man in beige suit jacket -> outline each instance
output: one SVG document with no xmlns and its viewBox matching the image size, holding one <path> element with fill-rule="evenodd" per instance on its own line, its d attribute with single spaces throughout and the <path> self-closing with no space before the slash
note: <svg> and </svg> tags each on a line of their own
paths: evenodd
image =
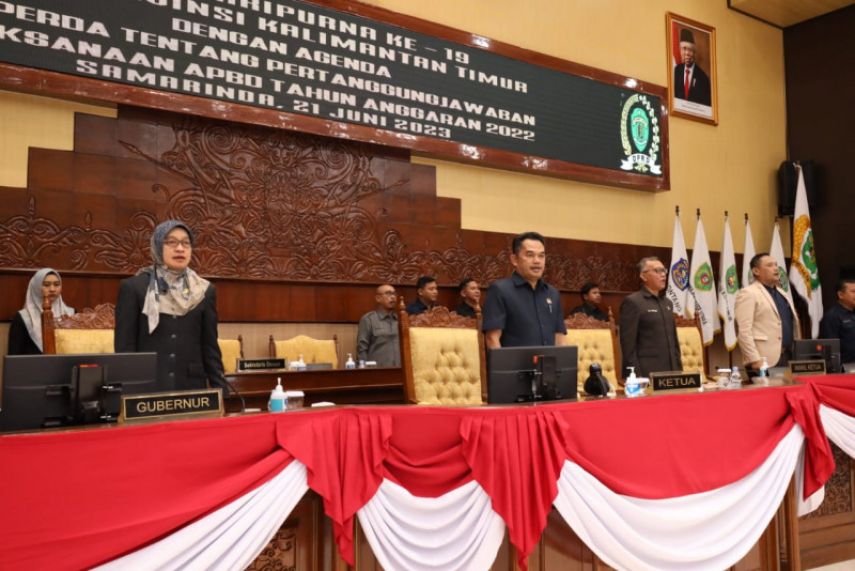
<svg viewBox="0 0 855 571">
<path fill-rule="evenodd" d="M 735 302 L 735 318 L 738 329 L 738 341 L 743 357 L 743 361 L 750 373 L 759 370 L 764 356 L 770 367 L 786 365 L 790 357 L 793 339 L 800 337 L 800 327 L 797 314 L 791 302 L 780 288 L 779 272 L 777 262 L 767 253 L 760 253 L 753 257 L 750 263 L 755 282 L 738 291 Z"/>
</svg>

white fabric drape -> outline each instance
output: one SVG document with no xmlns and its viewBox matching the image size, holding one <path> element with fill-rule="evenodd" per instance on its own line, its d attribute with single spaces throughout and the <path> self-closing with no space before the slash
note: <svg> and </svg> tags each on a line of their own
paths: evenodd
<svg viewBox="0 0 855 571">
<path fill-rule="evenodd" d="M 855 458 L 855 418 L 835 409 L 820 404 L 820 415 L 827 437 L 839 447 L 851 458 Z"/>
<path fill-rule="evenodd" d="M 794 426 L 763 464 L 741 480 L 714 490 L 680 497 L 652 500 L 635 498 L 614 493 L 575 463 L 566 461 L 558 482 L 558 492 L 554 505 L 577 535 L 607 564 L 617 569 L 640 570 L 721 570 L 739 561 L 759 539 L 784 497 L 800 455 L 804 438 L 799 426 Z"/>
<path fill-rule="evenodd" d="M 368 542 L 383 569 L 416 571 L 439 570 L 482 571 L 491 567 L 504 536 L 505 526 L 500 516 L 493 511 L 490 498 L 475 480 L 437 498 L 414 497 L 405 488 L 384 479 L 375 496 L 357 513 Z"/>
<path fill-rule="evenodd" d="M 247 567 L 262 551 L 308 489 L 305 465 L 295 460 L 268 482 L 240 498 L 153 544 L 96 568 L 102 570 L 162 570 L 197 569 L 230 571 Z"/>
</svg>

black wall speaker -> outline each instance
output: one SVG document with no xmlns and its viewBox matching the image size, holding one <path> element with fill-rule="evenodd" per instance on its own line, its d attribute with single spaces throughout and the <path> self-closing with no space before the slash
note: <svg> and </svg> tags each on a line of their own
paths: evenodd
<svg viewBox="0 0 855 571">
<path fill-rule="evenodd" d="M 794 215 L 798 177 L 797 161 L 783 161 L 780 166 L 778 172 L 778 216 L 790 216 Z M 809 208 L 812 210 L 819 205 L 815 176 L 815 169 L 812 161 L 798 161 L 803 171 Z"/>
</svg>

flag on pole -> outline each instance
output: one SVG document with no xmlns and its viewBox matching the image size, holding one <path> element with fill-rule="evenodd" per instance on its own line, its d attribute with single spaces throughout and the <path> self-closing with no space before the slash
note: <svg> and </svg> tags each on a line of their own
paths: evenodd
<svg viewBox="0 0 855 571">
<path fill-rule="evenodd" d="M 679 216 L 679 206 L 676 210 L 670 265 L 670 269 L 666 294 L 672 303 L 674 313 L 684 317 L 688 315 L 689 262 Z"/>
<path fill-rule="evenodd" d="M 740 286 L 737 273 L 733 243 L 727 212 L 725 212 L 723 243 L 720 259 L 718 303 L 718 312 L 723 324 L 724 341 L 728 351 L 732 351 L 737 345 L 734 308 L 736 294 Z"/>
<path fill-rule="evenodd" d="M 746 287 L 755 281 L 750 266 L 750 261 L 756 253 L 747 212 L 745 215 L 745 239 L 743 253 L 742 276 L 741 287 Z"/>
<path fill-rule="evenodd" d="M 697 311 L 701 325 L 703 342 L 705 346 L 712 343 L 716 331 L 720 330 L 720 324 L 717 313 L 717 303 L 714 276 L 702 221 L 698 212 L 697 226 L 690 269 L 691 280 L 689 286 L 691 300 L 689 316 L 693 317 Z"/>
<path fill-rule="evenodd" d="M 811 321 L 811 337 L 816 338 L 818 334 L 820 321 L 823 314 L 822 295 L 814 247 L 814 242 L 803 174 L 800 166 L 799 171 L 793 227 L 792 254 L 789 278 L 793 288 L 807 302 L 808 310 Z"/>
<path fill-rule="evenodd" d="M 792 293 L 787 272 L 787 267 L 781 240 L 779 224 L 776 218 L 773 230 L 772 240 L 769 252 L 771 257 L 775 259 L 778 265 L 780 289 L 783 290 L 790 303 L 793 303 Z"/>
</svg>

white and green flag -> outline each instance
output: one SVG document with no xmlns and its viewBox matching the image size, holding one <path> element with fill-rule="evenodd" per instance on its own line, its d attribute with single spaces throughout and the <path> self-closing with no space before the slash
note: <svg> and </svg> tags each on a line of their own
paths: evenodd
<svg viewBox="0 0 855 571">
<path fill-rule="evenodd" d="M 745 216 L 745 237 L 743 253 L 742 274 L 741 287 L 746 287 L 751 284 L 754 280 L 753 274 L 749 263 L 756 253 L 747 213 Z"/>
<path fill-rule="evenodd" d="M 689 262 L 679 216 L 679 210 L 677 210 L 674 229 L 668 282 L 666 294 L 673 304 L 673 312 L 684 317 L 688 315 L 689 273 Z"/>
<path fill-rule="evenodd" d="M 729 218 L 725 214 L 723 241 L 720 259 L 718 300 L 718 312 L 723 324 L 724 341 L 728 351 L 732 351 L 737 345 L 734 310 L 736 294 L 740 286 L 737 271 L 732 237 L 729 224 Z"/>
<path fill-rule="evenodd" d="M 791 288 L 787 272 L 787 267 L 781 240 L 779 224 L 776 220 L 773 230 L 771 245 L 769 250 L 770 256 L 774 258 L 778 265 L 780 288 L 792 304 L 793 301 Z"/>
<path fill-rule="evenodd" d="M 690 269 L 691 280 L 689 285 L 691 301 L 695 303 L 689 303 L 689 314 L 692 318 L 697 312 L 701 325 L 703 342 L 705 346 L 712 343 L 715 334 L 720 328 L 720 323 L 718 318 L 715 280 L 712 268 L 702 220 L 698 215 L 697 226 Z"/>
<path fill-rule="evenodd" d="M 800 167 L 799 172 L 793 227 L 792 254 L 790 271 L 789 276 L 792 287 L 807 302 L 808 310 L 811 321 L 811 337 L 816 338 L 818 334 L 820 321 L 823 315 L 823 308 L 821 287 L 819 278 L 809 211 L 803 174 Z"/>
</svg>

